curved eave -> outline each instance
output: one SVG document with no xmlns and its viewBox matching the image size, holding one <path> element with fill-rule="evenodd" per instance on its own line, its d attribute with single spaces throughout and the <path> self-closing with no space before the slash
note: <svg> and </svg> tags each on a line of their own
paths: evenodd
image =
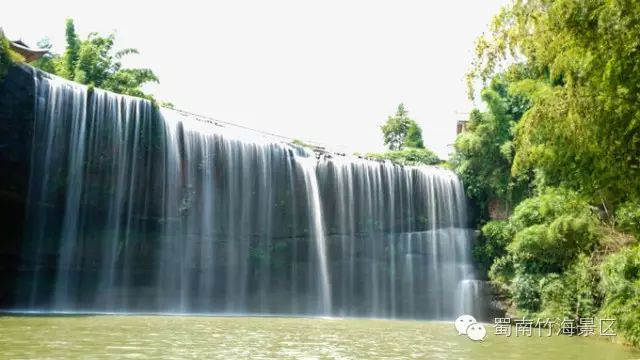
<svg viewBox="0 0 640 360">
<path fill-rule="evenodd" d="M 24 58 L 26 62 L 32 62 L 40 58 L 49 52 L 47 49 L 32 49 L 22 45 L 15 42 L 10 42 L 10 46 L 12 50 L 19 54 Z"/>
</svg>

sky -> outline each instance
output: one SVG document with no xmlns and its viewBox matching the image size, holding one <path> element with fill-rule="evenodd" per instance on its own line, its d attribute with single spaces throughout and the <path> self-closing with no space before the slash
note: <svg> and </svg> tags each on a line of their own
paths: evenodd
<svg viewBox="0 0 640 360">
<path fill-rule="evenodd" d="M 455 136 L 456 121 L 465 119 L 474 105 L 466 96 L 465 76 L 473 58 L 475 40 L 487 29 L 492 17 L 508 0 L 465 0 L 433 1 L 422 0 L 368 1 L 239 0 L 233 1 L 110 1 L 104 3 L 56 0 L 52 1 L 7 2 L 0 14 L 0 25 L 11 40 L 21 39 L 33 48 L 41 38 L 48 37 L 57 53 L 64 50 L 64 23 L 66 18 L 74 18 L 77 32 L 83 37 L 92 32 L 106 34 L 116 31 L 116 48 L 136 47 L 141 54 L 125 58 L 124 65 L 131 67 L 150 67 L 158 76 L 161 82 L 146 87 L 157 99 L 171 102 L 178 108 L 264 131 L 324 145 L 333 150 L 349 153 L 384 151 L 380 127 L 401 102 L 422 128 L 425 145 L 445 159 L 450 152 Z"/>
</svg>

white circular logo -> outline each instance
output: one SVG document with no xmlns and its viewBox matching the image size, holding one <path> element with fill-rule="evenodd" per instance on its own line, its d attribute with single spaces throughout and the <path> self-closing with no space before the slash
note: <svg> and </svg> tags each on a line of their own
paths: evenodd
<svg viewBox="0 0 640 360">
<path fill-rule="evenodd" d="M 458 332 L 458 335 L 462 335 L 467 333 L 467 327 L 474 323 L 477 323 L 476 319 L 473 316 L 469 315 L 460 315 L 455 321 L 455 327 Z"/>
<path fill-rule="evenodd" d="M 469 326 L 466 333 L 469 338 L 474 341 L 483 341 L 486 336 L 486 330 L 483 324 L 475 323 Z"/>
<path fill-rule="evenodd" d="M 455 327 L 459 335 L 467 335 L 468 338 L 474 341 L 482 341 L 486 336 L 486 330 L 484 326 L 478 322 L 473 316 L 464 314 L 458 317 L 455 321 Z"/>
</svg>

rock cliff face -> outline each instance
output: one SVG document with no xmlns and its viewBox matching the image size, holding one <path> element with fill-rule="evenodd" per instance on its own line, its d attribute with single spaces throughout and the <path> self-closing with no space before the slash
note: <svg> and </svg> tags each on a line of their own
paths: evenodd
<svg viewBox="0 0 640 360">
<path fill-rule="evenodd" d="M 26 224 L 24 223 L 26 208 L 31 142 L 33 128 L 35 85 L 34 78 L 35 70 L 29 66 L 12 66 L 0 84 L 0 307 L 7 306 L 13 301 L 11 291 L 14 286 L 20 265 L 21 241 L 22 234 Z"/>
<path fill-rule="evenodd" d="M 471 260 L 472 230 L 468 229 L 466 198 L 460 180 L 451 171 L 435 167 L 407 167 L 343 156 L 318 156 L 307 149 L 260 134 L 214 124 L 174 110 L 157 109 L 147 101 L 92 89 L 19 65 L 9 70 L 0 90 L 0 308 L 72 311 L 146 311 L 310 314 L 435 319 L 454 318 L 466 312 L 482 319 L 486 313 L 482 282 L 476 280 Z"/>
</svg>

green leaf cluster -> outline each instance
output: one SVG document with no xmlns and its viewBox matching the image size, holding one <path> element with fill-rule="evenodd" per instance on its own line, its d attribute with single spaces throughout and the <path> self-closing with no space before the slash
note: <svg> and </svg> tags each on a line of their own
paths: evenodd
<svg viewBox="0 0 640 360">
<path fill-rule="evenodd" d="M 486 272 L 496 260 L 508 254 L 506 249 L 514 235 L 515 231 L 509 222 L 504 220 L 493 220 L 486 223 L 482 228 L 479 236 L 473 249 L 473 256 L 476 263 Z"/>
<path fill-rule="evenodd" d="M 414 148 L 423 149 L 424 145 L 422 137 L 422 131 L 420 127 L 415 121 L 408 117 L 408 111 L 405 109 L 404 104 L 400 103 L 394 116 L 389 116 L 386 122 L 381 127 L 384 139 L 384 144 L 392 151 L 397 151 L 406 148 Z"/>
<path fill-rule="evenodd" d="M 142 91 L 142 86 L 147 83 L 160 81 L 153 71 L 147 68 L 124 68 L 121 61 L 124 56 L 138 53 L 137 49 L 129 48 L 116 51 L 114 48 L 115 34 L 111 34 L 107 36 L 101 36 L 96 33 L 90 33 L 86 39 L 81 39 L 76 32 L 73 20 L 67 19 L 65 31 L 66 39 L 66 48 L 63 55 L 51 54 L 36 61 L 33 65 L 43 70 L 60 76 L 70 80 L 122 94 L 152 99 L 150 95 Z M 39 44 L 40 47 L 50 48 L 50 45 L 46 39 Z"/>
<path fill-rule="evenodd" d="M 517 79 L 523 76 L 524 68 L 520 67 L 513 67 L 509 73 L 501 74 L 493 78 L 490 84 L 481 93 L 482 99 L 487 105 L 487 109 L 484 113 L 476 109 L 470 113 L 467 130 L 458 136 L 454 145 L 455 152 L 451 161 L 455 170 L 460 176 L 466 188 L 468 195 L 474 200 L 482 210 L 487 210 L 490 203 L 497 203 L 509 209 L 519 202 L 529 191 L 529 176 L 514 177 L 511 173 L 514 154 L 514 130 L 518 122 L 530 105 L 529 99 L 525 96 L 514 92 L 510 87 Z M 485 211 L 481 214 L 482 221 L 489 217 L 489 213 Z"/>
<path fill-rule="evenodd" d="M 475 92 L 472 86 L 480 79 L 484 85 L 481 95 L 488 111 L 472 111 L 467 132 L 459 136 L 455 143 L 454 169 L 460 174 L 471 197 L 475 199 L 483 214 L 478 221 L 483 232 L 473 253 L 482 265 L 490 264 L 489 276 L 510 298 L 517 313 L 544 317 L 615 316 L 626 339 L 636 345 L 640 345 L 640 308 L 638 240 L 640 236 L 640 81 L 640 2 L 597 0 L 516 0 L 496 14 L 489 33 L 477 40 L 477 55 L 468 78 L 471 97 Z M 496 199 L 515 206 L 506 220 L 485 222 L 491 217 L 489 209 L 491 202 Z"/>
<path fill-rule="evenodd" d="M 636 200 L 626 202 L 620 205 L 617 209 L 615 213 L 615 221 L 616 225 L 619 229 L 623 231 L 634 235 L 636 239 L 640 239 L 640 200 L 636 199 Z"/>
<path fill-rule="evenodd" d="M 401 165 L 438 165 L 441 161 L 437 155 L 430 150 L 425 148 L 405 148 L 405 149 L 394 151 L 388 151 L 381 153 L 368 153 L 366 156 L 373 159 L 384 160 L 388 160 Z"/>
<path fill-rule="evenodd" d="M 618 326 L 626 335 L 626 337 L 633 345 L 640 346 L 640 244 L 636 246 L 624 249 L 617 253 L 612 254 L 606 258 L 601 267 L 601 272 L 602 280 L 601 285 L 605 298 L 601 316 L 606 317 L 611 317 L 617 319 Z"/>
<path fill-rule="evenodd" d="M 422 130 L 418 124 L 408 116 L 408 112 L 402 103 L 400 103 L 394 116 L 389 116 L 386 122 L 381 127 L 385 144 L 390 149 L 382 153 L 370 153 L 366 154 L 367 157 L 380 160 L 389 160 L 395 163 L 403 165 L 434 165 L 442 162 L 435 153 L 425 147 L 422 136 Z"/>
<path fill-rule="evenodd" d="M 521 201 L 508 221 L 486 223 L 481 232 L 489 244 L 496 244 L 493 256 L 504 255 L 495 259 L 489 273 L 491 279 L 508 292 L 520 312 L 532 316 L 566 317 L 570 315 L 576 318 L 580 315 L 593 315 L 599 302 L 597 290 L 597 278 L 589 257 L 599 245 L 599 235 L 598 220 L 591 207 L 575 192 L 559 189 L 547 189 L 543 194 Z"/>
<path fill-rule="evenodd" d="M 20 62 L 24 60 L 21 56 L 13 51 L 10 47 L 9 40 L 5 37 L 4 33 L 0 30 L 0 81 L 1 83 L 8 70 L 11 65 L 16 62 Z"/>
<path fill-rule="evenodd" d="M 512 173 L 517 176 L 535 170 L 545 186 L 566 186 L 578 190 L 592 202 L 604 203 L 610 209 L 625 201 L 640 198 L 640 187 L 637 180 L 640 174 L 640 81 L 640 3 L 627 1 L 519 0 L 496 16 L 491 33 L 478 41 L 478 57 L 470 76 L 488 79 L 501 65 L 511 61 L 526 65 L 529 74 L 512 85 L 514 91 L 531 99 L 531 106 L 515 129 L 515 152 Z"/>
</svg>

